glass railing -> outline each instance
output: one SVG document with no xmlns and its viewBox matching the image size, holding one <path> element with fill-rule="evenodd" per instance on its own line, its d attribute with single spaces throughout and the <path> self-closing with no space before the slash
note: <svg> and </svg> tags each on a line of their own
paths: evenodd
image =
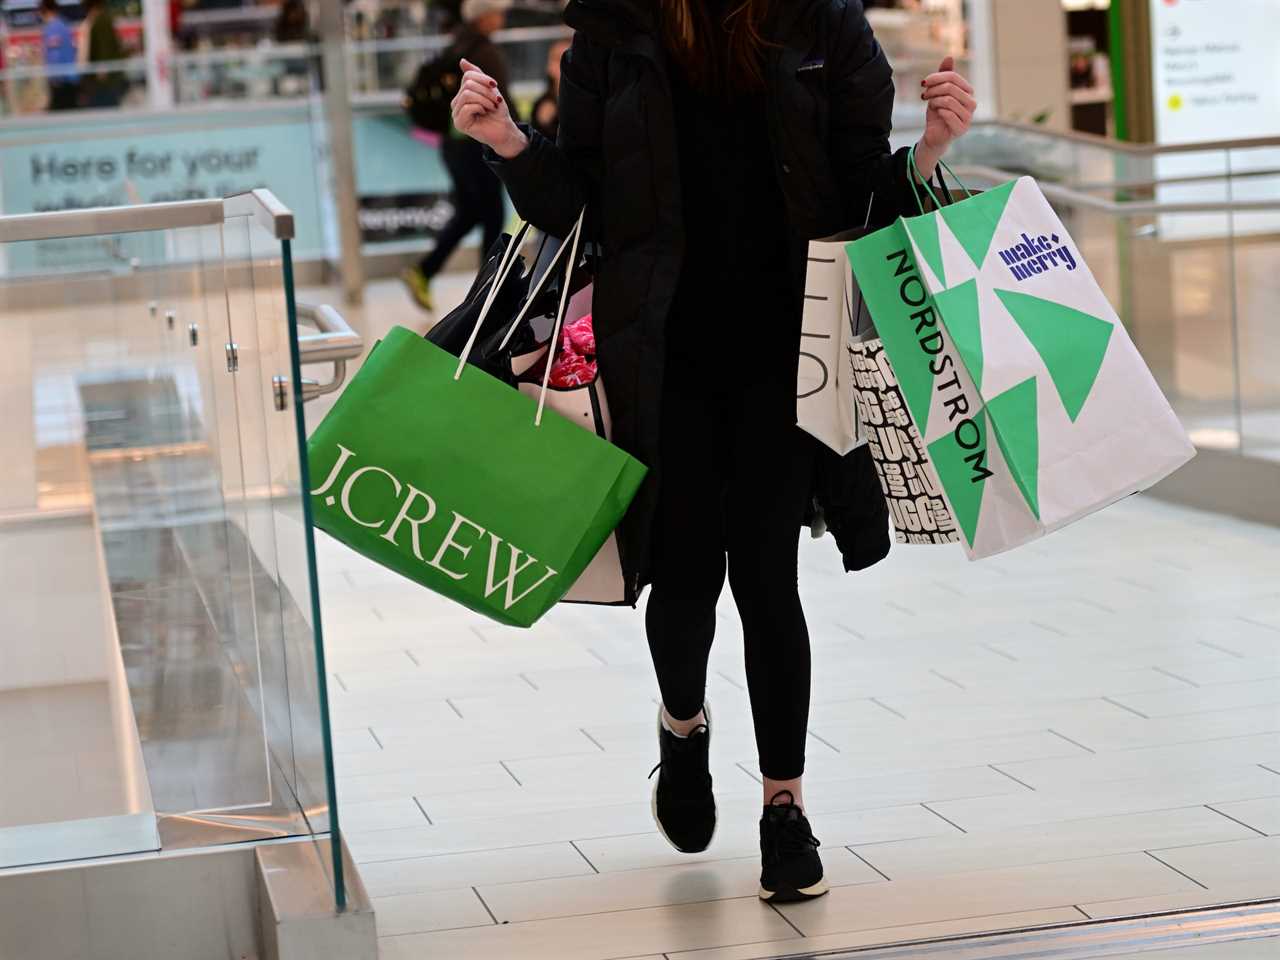
<svg viewBox="0 0 1280 960">
<path fill-rule="evenodd" d="M 337 340 L 355 351 L 328 350 L 325 361 L 359 352 L 358 338 L 336 334 L 333 311 L 320 311 L 327 331 L 299 337 L 291 274 L 292 216 L 270 194 L 258 192 L 233 198 L 0 218 L 0 249 L 7 277 L 0 285 L 0 390 L 7 409 L 0 440 L 0 730 L 0 867 L 284 837 L 315 837 L 323 853 L 338 907 L 344 899 L 314 560 L 307 510 L 301 399 L 318 388 L 301 378 L 308 342 L 331 348 Z"/>
<path fill-rule="evenodd" d="M 388 38 L 352 42 L 348 44 L 349 77 L 353 96 L 364 103 L 384 101 L 398 105 L 404 90 L 411 82 L 421 64 L 439 56 L 451 42 L 449 35 L 434 35 Z M 513 28 L 496 32 L 492 37 L 507 62 L 513 95 L 530 101 L 538 96 L 546 86 L 548 55 L 554 44 L 571 39 L 572 31 L 562 25 Z"/>
<path fill-rule="evenodd" d="M 1274 307 L 1280 296 L 1280 138 L 1182 146 L 1139 146 L 1006 124 L 985 123 L 957 144 L 950 159 L 962 177 L 983 188 L 1018 175 L 1034 175 L 1065 223 L 1198 447 L 1280 462 L 1280 333 Z M 917 131 L 902 130 L 895 138 L 908 143 Z"/>
</svg>

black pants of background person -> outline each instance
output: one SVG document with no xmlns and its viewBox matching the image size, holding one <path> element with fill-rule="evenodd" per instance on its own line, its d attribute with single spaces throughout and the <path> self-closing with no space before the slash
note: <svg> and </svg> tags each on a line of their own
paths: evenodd
<svg viewBox="0 0 1280 960">
<path fill-rule="evenodd" d="M 79 106 L 79 85 L 74 82 L 54 82 L 49 85 L 50 99 L 48 109 L 52 111 L 74 109 Z"/>
<path fill-rule="evenodd" d="M 465 236 L 478 225 L 483 229 L 483 251 L 488 251 L 500 236 L 505 215 L 501 182 L 483 161 L 483 147 L 474 140 L 447 139 L 442 146 L 442 156 L 453 183 L 454 214 L 437 236 L 435 247 L 420 262 L 419 269 L 429 279 L 436 275 Z"/>
<path fill-rule="evenodd" d="M 810 689 L 809 637 L 798 593 L 798 538 L 812 482 L 815 447 L 794 421 L 798 331 L 778 330 L 791 310 L 768 308 L 768 298 L 737 309 L 722 302 L 714 314 L 708 309 L 675 309 L 671 319 L 662 426 L 662 473 L 655 545 L 655 576 L 646 613 L 648 639 L 664 704 L 675 719 L 691 719 L 703 706 L 709 655 L 716 627 L 716 607 L 726 576 L 743 624 L 746 672 L 761 770 L 770 779 L 789 780 L 803 774 Z M 745 289 L 758 290 L 760 284 L 742 278 Z M 716 332 L 728 317 L 735 328 Z M 755 326 L 774 328 L 761 336 Z"/>
</svg>

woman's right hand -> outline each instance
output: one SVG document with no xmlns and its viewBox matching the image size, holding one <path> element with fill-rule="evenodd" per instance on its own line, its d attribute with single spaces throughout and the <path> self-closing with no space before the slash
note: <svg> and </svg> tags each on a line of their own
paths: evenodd
<svg viewBox="0 0 1280 960">
<path fill-rule="evenodd" d="M 461 85 L 451 104 L 453 123 L 459 131 L 490 147 L 503 158 L 510 159 L 523 151 L 528 142 L 527 137 L 516 125 L 494 79 L 486 74 L 465 58 L 459 62 L 463 73 Z"/>
</svg>

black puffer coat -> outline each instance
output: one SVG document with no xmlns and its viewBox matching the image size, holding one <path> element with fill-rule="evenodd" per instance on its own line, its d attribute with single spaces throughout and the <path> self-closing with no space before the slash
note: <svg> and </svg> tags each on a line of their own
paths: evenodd
<svg viewBox="0 0 1280 960">
<path fill-rule="evenodd" d="M 616 442 L 651 467 L 651 473 L 618 533 L 632 599 L 652 579 L 650 533 L 661 475 L 659 435 L 666 323 L 680 274 L 685 242 L 675 125 L 667 65 L 655 24 L 656 0 L 570 0 L 564 20 L 578 32 L 562 63 L 559 138 L 555 145 L 527 128 L 531 143 L 519 156 L 506 161 L 487 153 L 521 215 L 552 235 L 565 236 L 585 204 L 591 233 L 603 248 L 594 288 L 593 318 L 602 375 L 608 390 Z M 791 265 L 797 319 L 802 308 L 806 241 L 864 224 L 871 196 L 875 197 L 873 220 L 883 224 L 915 206 L 907 179 L 905 150 L 891 154 L 889 140 L 894 92 L 892 71 L 867 22 L 859 0 L 780 0 L 770 39 L 777 43 L 767 62 L 767 106 L 760 133 L 769 138 L 793 236 Z"/>
</svg>

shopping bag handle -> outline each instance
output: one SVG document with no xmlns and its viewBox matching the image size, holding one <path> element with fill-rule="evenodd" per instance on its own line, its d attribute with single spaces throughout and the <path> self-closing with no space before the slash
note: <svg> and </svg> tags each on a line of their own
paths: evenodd
<svg viewBox="0 0 1280 960">
<path fill-rule="evenodd" d="M 541 426 L 552 365 L 559 346 L 559 338 L 567 307 L 572 272 L 576 261 L 585 214 L 585 207 L 569 235 L 564 240 L 533 291 L 526 299 L 518 315 L 509 328 L 500 346 L 504 348 L 566 250 L 571 245 L 571 254 L 566 266 L 564 283 L 553 329 L 534 425 Z M 460 378 L 485 320 L 499 291 L 516 261 L 515 253 L 523 243 L 531 224 L 524 221 L 504 253 L 493 282 L 470 336 L 462 352 L 454 377 L 455 382 Z"/>
<path fill-rule="evenodd" d="M 519 313 L 511 324 L 499 345 L 499 349 L 505 348 L 511 338 L 533 303 L 541 292 L 568 244 L 570 237 L 575 237 L 581 232 L 585 211 L 585 207 L 575 227 L 570 231 L 570 236 L 566 237 L 539 279 L 534 289 L 526 299 Z M 566 270 L 566 286 L 571 277 L 571 273 L 576 260 L 576 256 L 571 260 Z"/>
<path fill-rule="evenodd" d="M 908 178 L 920 212 L 925 213 L 923 201 L 918 188 L 922 185 L 934 203 L 935 209 L 940 210 L 943 206 L 928 180 L 921 176 L 915 159 L 916 147 L 914 144 L 908 151 Z M 966 199 L 971 198 L 974 194 L 955 173 L 945 161 L 940 158 L 938 162 L 940 169 L 949 174 L 966 194 Z M 938 173 L 940 185 L 946 185 Z"/>
<path fill-rule="evenodd" d="M 552 367 L 560 345 L 559 341 L 561 329 L 566 315 L 572 274 L 577 258 L 586 209 L 584 207 L 571 233 L 572 241 L 572 250 L 566 266 L 560 301 L 553 330 L 543 378 L 535 420 L 535 426 L 541 425 Z M 557 259 L 571 240 L 567 236 L 556 255 Z M 550 272 L 553 261 L 546 272 Z"/>
<path fill-rule="evenodd" d="M 459 363 L 454 376 L 455 381 L 460 378 L 476 342 L 484 322 L 517 259 L 515 254 L 523 244 L 530 228 L 529 221 L 523 221 L 505 250 L 493 277 L 477 320 L 461 352 Z"/>
</svg>

